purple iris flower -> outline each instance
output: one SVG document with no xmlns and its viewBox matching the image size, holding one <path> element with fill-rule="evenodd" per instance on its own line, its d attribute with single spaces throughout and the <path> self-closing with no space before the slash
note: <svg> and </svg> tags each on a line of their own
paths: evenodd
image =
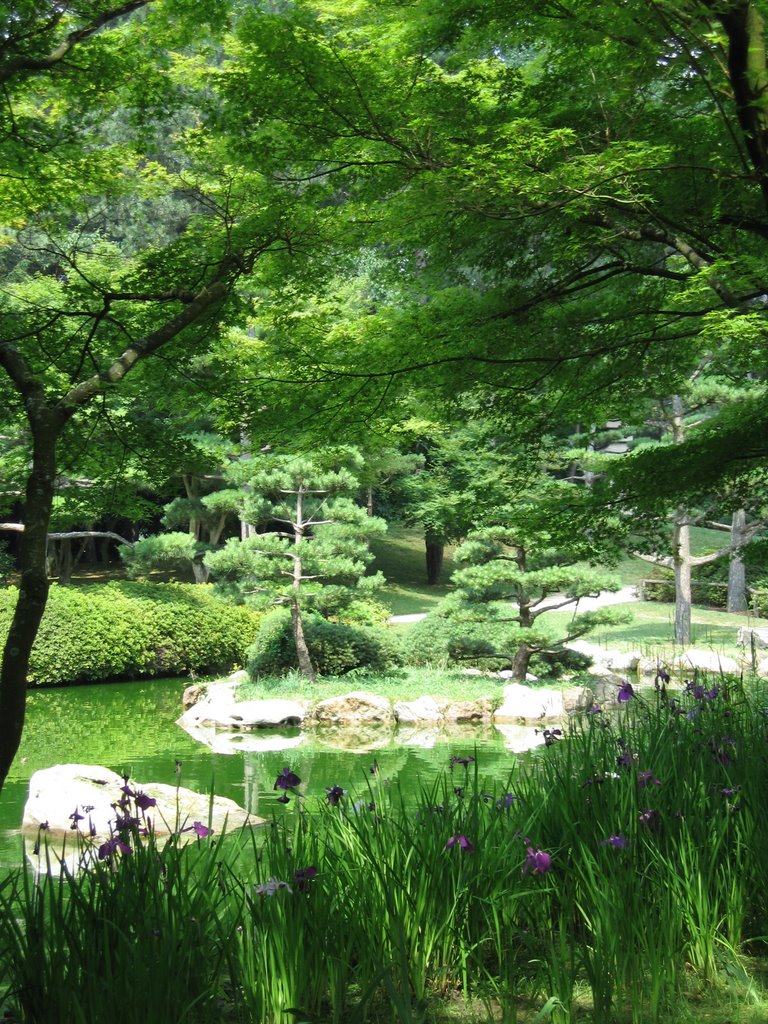
<svg viewBox="0 0 768 1024">
<path fill-rule="evenodd" d="M 635 696 L 632 684 L 628 682 L 624 682 L 620 687 L 617 694 L 617 702 L 620 703 L 627 702 Z"/>
<path fill-rule="evenodd" d="M 601 845 L 606 845 L 618 848 L 625 848 L 630 845 L 630 841 L 625 838 L 620 833 L 610 836 L 601 842 Z"/>
<path fill-rule="evenodd" d="M 651 771 L 647 770 L 648 771 L 639 771 L 637 776 L 640 787 L 644 788 L 650 785 L 660 785 L 661 783 L 659 779 L 655 777 Z"/>
<path fill-rule="evenodd" d="M 276 780 L 273 789 L 280 789 L 285 790 L 292 789 L 300 785 L 301 779 L 286 766 L 281 771 Z"/>
<path fill-rule="evenodd" d="M 181 829 L 181 833 L 193 831 L 197 838 L 205 838 L 213 834 L 213 830 L 204 825 L 199 821 L 195 820 L 192 825 Z"/>
<path fill-rule="evenodd" d="M 735 795 L 738 791 L 739 787 L 732 788 L 731 787 L 721 788 L 720 793 L 725 797 L 730 797 Z"/>
<path fill-rule="evenodd" d="M 593 715 L 601 714 L 603 709 L 598 703 L 593 703 L 591 707 L 587 711 L 588 714 Z"/>
<path fill-rule="evenodd" d="M 326 788 L 327 799 L 330 806 L 337 806 L 344 795 L 346 791 L 341 787 L 337 785 L 332 787 Z"/>
<path fill-rule="evenodd" d="M 638 819 L 641 824 L 651 828 L 655 825 L 658 818 L 658 814 L 656 810 L 652 809 L 646 809 L 641 811 Z"/>
<path fill-rule="evenodd" d="M 552 866 L 552 858 L 551 854 L 538 848 L 536 849 L 529 845 L 526 850 L 526 858 L 523 867 L 523 875 L 529 871 L 533 874 L 544 874 L 550 871 Z"/>
<path fill-rule="evenodd" d="M 450 766 L 457 765 L 467 766 L 471 763 L 475 761 L 475 756 L 452 756 L 450 759 Z"/>
<path fill-rule="evenodd" d="M 139 791 L 134 794 L 134 797 L 136 805 L 142 812 L 146 812 L 148 809 L 157 805 L 156 799 L 151 797 L 147 794 Z"/>
<path fill-rule="evenodd" d="M 76 807 L 73 813 L 69 816 L 71 823 L 71 829 L 79 829 L 78 821 L 84 820 L 84 815 L 80 814 Z"/>
<path fill-rule="evenodd" d="M 507 792 L 501 795 L 497 802 L 496 806 L 501 809 L 509 809 L 515 801 L 521 800 L 521 798 L 512 793 Z"/>
<path fill-rule="evenodd" d="M 287 804 L 291 801 L 287 794 L 283 794 L 283 795 L 277 798 L 277 802 L 284 803 L 282 804 Z"/>
<path fill-rule="evenodd" d="M 475 848 L 473 843 L 464 835 L 453 835 L 448 840 L 445 845 L 446 850 L 454 846 L 454 845 L 458 845 L 461 849 L 468 853 L 474 852 Z"/>
<path fill-rule="evenodd" d="M 309 866 L 305 868 L 297 869 L 294 873 L 294 880 L 299 892 L 309 892 L 309 883 L 317 876 L 317 869 L 313 866 Z"/>
<path fill-rule="evenodd" d="M 98 859 L 103 860 L 110 860 L 112 856 L 119 852 L 125 855 L 129 855 L 132 851 L 131 847 L 117 836 L 114 836 L 99 846 L 98 851 Z"/>
</svg>

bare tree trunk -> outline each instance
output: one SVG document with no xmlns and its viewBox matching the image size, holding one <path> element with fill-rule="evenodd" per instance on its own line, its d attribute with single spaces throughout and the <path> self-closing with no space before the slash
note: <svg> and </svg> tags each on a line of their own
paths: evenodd
<svg viewBox="0 0 768 1024">
<path fill-rule="evenodd" d="M 311 681 L 315 681 L 316 673 L 309 652 L 304 633 L 300 602 L 300 591 L 302 576 L 302 564 L 300 554 L 298 550 L 304 535 L 305 523 L 303 519 L 303 488 L 299 487 L 296 497 L 296 517 L 294 525 L 295 534 L 294 543 L 296 550 L 294 557 L 291 605 L 292 628 L 300 673 Z"/>
<path fill-rule="evenodd" d="M 21 577 L 18 598 L 4 650 L 0 670 L 0 792 L 20 744 L 24 724 L 28 667 L 32 648 L 47 601 L 49 583 L 46 568 L 46 551 L 56 475 L 56 445 L 63 421 L 46 409 L 35 411 L 30 410 L 29 415 L 33 438 L 32 464 L 26 487 L 25 520 L 21 543 L 20 560 Z"/>
<path fill-rule="evenodd" d="M 67 539 L 59 540 L 58 565 L 58 582 L 60 586 L 66 586 L 70 584 L 74 566 L 72 551 L 71 540 Z"/>
<path fill-rule="evenodd" d="M 731 543 L 735 546 L 729 560 L 729 565 L 727 599 L 727 611 L 736 613 L 748 611 L 748 598 L 746 580 L 746 569 L 741 552 L 741 546 L 744 542 L 744 534 L 746 526 L 746 513 L 744 509 L 739 509 L 732 514 L 731 533 Z"/>
<path fill-rule="evenodd" d="M 674 632 L 675 642 L 681 645 L 688 645 L 691 639 L 692 577 L 692 566 L 690 546 L 690 528 L 686 509 L 678 508 L 673 525 L 673 559 L 675 586 L 675 611 Z"/>
</svg>

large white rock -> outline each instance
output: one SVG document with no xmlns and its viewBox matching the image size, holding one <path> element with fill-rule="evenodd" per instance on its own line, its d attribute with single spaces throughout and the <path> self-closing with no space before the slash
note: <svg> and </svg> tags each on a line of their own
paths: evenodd
<svg viewBox="0 0 768 1024">
<path fill-rule="evenodd" d="M 606 656 L 606 662 L 610 669 L 618 673 L 635 672 L 643 653 L 636 651 L 625 652 L 609 650 L 605 652 Z"/>
<path fill-rule="evenodd" d="M 105 767 L 79 764 L 63 764 L 35 772 L 30 780 L 22 827 L 25 833 L 36 833 L 45 823 L 47 836 L 55 837 L 81 835 L 103 840 L 111 836 L 117 813 L 114 806 L 122 797 L 123 777 Z M 143 817 L 157 835 L 163 837 L 192 825 L 196 821 L 208 826 L 210 818 L 212 830 L 219 834 L 225 829 L 231 832 L 244 825 L 262 824 L 264 820 L 253 816 L 230 799 L 197 793 L 185 788 L 156 783 L 144 783 L 128 780 L 131 790 L 155 799 L 158 805 L 145 810 Z M 73 817 L 78 814 L 77 828 L 73 828 Z M 130 813 L 137 814 L 134 803 Z"/>
<path fill-rule="evenodd" d="M 535 721 L 542 720 L 556 720 L 562 718 L 566 712 L 562 691 L 542 688 L 533 689 L 519 683 L 504 686 L 502 704 L 496 709 L 493 716 L 495 722 L 515 722 L 521 720 Z"/>
<path fill-rule="evenodd" d="M 675 659 L 675 665 L 684 672 L 696 670 L 713 673 L 739 674 L 741 670 L 739 664 L 735 659 L 715 651 L 690 648 Z"/>
<path fill-rule="evenodd" d="M 768 629 L 764 628 L 743 627 L 738 628 L 737 641 L 738 646 L 744 646 L 751 650 L 752 647 L 759 651 L 768 648 Z"/>
<path fill-rule="evenodd" d="M 399 701 L 394 704 L 394 713 L 398 723 L 410 723 L 437 722 L 442 720 L 442 714 L 435 700 L 430 696 L 423 696 L 414 701 L 406 702 Z"/>
<path fill-rule="evenodd" d="M 216 687 L 213 696 L 209 695 L 185 711 L 177 723 L 184 728 L 191 726 L 209 725 L 226 730 L 272 728 L 294 726 L 300 725 L 306 714 L 306 703 L 281 699 L 254 700 L 238 702 Z"/>
<path fill-rule="evenodd" d="M 333 725 L 346 723 L 369 724 L 374 723 L 391 725 L 394 721 L 394 712 L 388 699 L 363 691 L 354 691 L 319 702 L 313 710 L 313 718 L 317 724 Z"/>
</svg>

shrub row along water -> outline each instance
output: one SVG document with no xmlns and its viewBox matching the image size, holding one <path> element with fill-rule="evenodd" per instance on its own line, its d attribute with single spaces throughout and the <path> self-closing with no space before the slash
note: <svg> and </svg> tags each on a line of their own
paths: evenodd
<svg viewBox="0 0 768 1024">
<path fill-rule="evenodd" d="M 125 785 L 119 830 L 78 876 L 36 878 L 29 866 L 5 878 L 0 891 L 0 960 L 6 1012 L 20 1022 L 244 1022 L 417 1020 L 458 992 L 484 1005 L 489 1019 L 516 1021 L 520 1006 L 539 1007 L 554 1021 L 676 1021 L 685 996 L 717 985 L 725 975 L 749 985 L 748 955 L 765 954 L 768 871 L 768 751 L 764 695 L 722 684 L 692 684 L 675 700 L 661 690 L 648 702 L 624 689 L 620 714 L 607 716 L 597 707 L 566 737 L 551 740 L 532 761 L 516 765 L 503 787 L 485 792 L 474 751 L 452 757 L 440 781 L 407 805 L 372 763 L 360 792 L 347 791 L 345 780 L 327 779 L 326 799 L 310 805 L 290 763 L 273 782 L 295 814 L 223 841 L 200 822 L 185 823 L 187 846 L 174 839 L 164 848 L 139 832 L 150 801 Z"/>
<path fill-rule="evenodd" d="M 225 668 L 244 661 L 246 651 L 256 636 L 259 616 L 246 608 L 228 605 L 214 596 L 212 587 L 188 584 L 150 584 L 119 582 L 82 588 L 53 586 L 32 652 L 28 679 L 34 684 L 54 684 L 176 674 Z M 17 589 L 0 590 L 0 644 L 5 640 L 17 598 Z"/>
</svg>

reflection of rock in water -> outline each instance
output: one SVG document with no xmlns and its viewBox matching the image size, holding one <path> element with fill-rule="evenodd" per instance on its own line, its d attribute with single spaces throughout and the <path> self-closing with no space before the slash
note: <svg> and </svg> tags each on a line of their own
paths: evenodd
<svg viewBox="0 0 768 1024">
<path fill-rule="evenodd" d="M 441 731 L 438 726 L 427 727 L 415 724 L 405 725 L 401 724 L 394 735 L 394 741 L 397 745 L 423 748 L 428 749 L 433 747 L 440 738 Z"/>
<path fill-rule="evenodd" d="M 225 754 L 234 754 L 244 752 L 266 752 L 292 749 L 306 742 L 306 735 L 298 730 L 246 732 L 236 731 L 220 731 L 213 728 L 200 726 L 196 727 L 185 727 L 185 731 L 196 740 L 207 745 L 214 753 Z"/>
<path fill-rule="evenodd" d="M 394 734 L 387 726 L 379 725 L 368 725 L 350 722 L 344 725 L 332 726 L 317 726 L 313 731 L 313 737 L 320 746 L 347 751 L 351 753 L 362 753 L 390 746 L 393 742 Z"/>
<path fill-rule="evenodd" d="M 546 744 L 542 729 L 531 726 L 497 723 L 494 728 L 503 736 L 505 749 L 515 753 L 521 753 Z"/>
</svg>

